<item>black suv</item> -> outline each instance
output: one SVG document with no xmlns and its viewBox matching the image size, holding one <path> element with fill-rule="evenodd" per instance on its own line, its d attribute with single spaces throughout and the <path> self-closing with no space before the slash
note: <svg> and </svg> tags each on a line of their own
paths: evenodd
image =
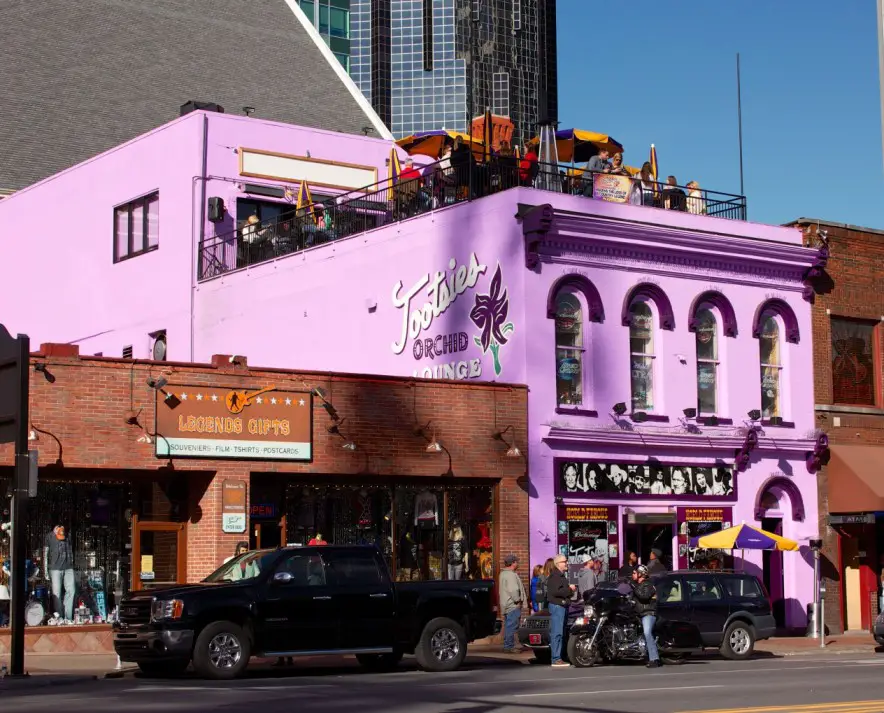
<svg viewBox="0 0 884 713">
<path fill-rule="evenodd" d="M 769 598 L 763 585 L 752 575 L 737 572 L 713 571 L 686 571 L 668 573 L 654 578 L 658 601 L 658 618 L 671 621 L 689 621 L 698 627 L 705 647 L 719 649 L 722 655 L 730 659 L 743 660 L 752 655 L 756 641 L 770 638 L 775 632 L 776 627 Z M 540 661 L 549 660 L 549 618 L 546 611 L 524 618 L 517 634 L 522 645 L 533 650 Z M 581 604 L 572 608 L 566 628 L 566 635 L 572 619 L 583 611 Z M 615 587 L 617 582 L 605 582 L 598 586 Z"/>
</svg>

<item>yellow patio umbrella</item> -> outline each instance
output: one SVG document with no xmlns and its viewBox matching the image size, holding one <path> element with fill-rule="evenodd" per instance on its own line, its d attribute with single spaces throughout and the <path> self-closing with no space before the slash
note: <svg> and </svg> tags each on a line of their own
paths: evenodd
<svg viewBox="0 0 884 713">
<path fill-rule="evenodd" d="M 603 150 L 607 150 L 611 154 L 624 151 L 623 146 L 615 139 L 609 135 L 577 129 L 562 129 L 555 132 L 558 158 L 561 163 L 585 163 L 592 156 Z M 528 145 L 535 146 L 539 144 L 539 135 L 529 140 Z"/>
<path fill-rule="evenodd" d="M 389 159 L 388 180 L 388 189 L 392 189 L 394 185 L 398 182 L 401 172 L 401 164 L 396 146 L 392 146 Z"/>
<path fill-rule="evenodd" d="M 473 151 L 480 157 L 483 149 L 482 141 L 475 139 L 469 135 L 461 132 L 446 130 L 432 130 L 434 131 L 419 132 L 399 139 L 394 143 L 411 155 L 423 155 L 437 159 L 445 146 L 452 146 L 459 136 L 464 143 L 472 146 Z"/>
<path fill-rule="evenodd" d="M 713 549 L 739 549 L 796 551 L 800 548 L 798 543 L 783 537 L 745 524 L 742 524 L 716 532 L 692 538 L 690 543 L 692 548 Z"/>
<path fill-rule="evenodd" d="M 296 208 L 299 215 L 304 215 L 309 211 L 311 218 L 316 222 L 316 217 L 310 209 L 313 204 L 313 200 L 310 191 L 309 187 L 306 181 L 302 181 L 299 187 L 296 205 Z M 300 211 L 306 211 L 303 213 Z"/>
</svg>

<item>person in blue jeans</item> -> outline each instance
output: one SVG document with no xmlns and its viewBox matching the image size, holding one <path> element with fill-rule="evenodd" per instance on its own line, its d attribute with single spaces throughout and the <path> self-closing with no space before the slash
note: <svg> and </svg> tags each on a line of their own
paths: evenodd
<svg viewBox="0 0 884 713">
<path fill-rule="evenodd" d="M 568 668 L 569 664 L 562 660 L 562 646 L 567 613 L 571 598 L 576 586 L 569 584 L 565 574 L 567 570 L 567 557 L 558 554 L 554 559 L 554 566 L 547 583 L 547 598 L 550 614 L 550 633 L 551 665 L 555 668 Z"/>
<path fill-rule="evenodd" d="M 657 668 L 662 665 L 658 653 L 654 631 L 657 603 L 656 590 L 649 577 L 649 569 L 644 565 L 640 565 L 633 571 L 633 596 L 635 601 L 636 611 L 641 618 L 644 636 L 647 645 L 648 655 L 647 668 Z"/>
<path fill-rule="evenodd" d="M 504 558 L 504 567 L 501 571 L 498 582 L 499 605 L 500 611 L 504 618 L 504 653 L 515 653 L 515 635 L 519 625 L 522 611 L 529 603 L 522 581 L 516 571 L 519 563 L 518 557 L 513 553 Z"/>
</svg>

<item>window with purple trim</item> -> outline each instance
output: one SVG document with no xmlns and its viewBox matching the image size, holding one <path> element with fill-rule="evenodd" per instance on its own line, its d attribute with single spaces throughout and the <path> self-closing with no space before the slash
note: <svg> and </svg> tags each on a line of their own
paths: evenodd
<svg viewBox="0 0 884 713">
<path fill-rule="evenodd" d="M 558 405 L 577 406 L 583 405 L 583 367 L 585 351 L 583 307 L 577 295 L 563 290 L 557 297 L 555 323 L 556 345 L 556 374 Z"/>
<path fill-rule="evenodd" d="M 157 249 L 159 237 L 159 192 L 155 192 L 114 209 L 114 263 Z"/>
<path fill-rule="evenodd" d="M 761 404 L 762 418 L 766 420 L 782 416 L 780 394 L 781 390 L 782 370 L 780 339 L 780 326 L 776 317 L 772 315 L 765 315 L 762 319 L 762 329 L 759 337 L 760 349 L 761 379 Z"/>
<path fill-rule="evenodd" d="M 695 332 L 696 336 L 698 401 L 697 410 L 698 415 L 717 415 L 717 371 L 719 364 L 717 319 L 710 309 L 700 309 L 697 313 L 696 320 L 697 324 Z"/>
<path fill-rule="evenodd" d="M 644 301 L 636 301 L 630 307 L 630 323 L 629 328 L 631 371 L 631 389 L 632 411 L 653 411 L 654 405 L 653 391 L 654 353 L 654 322 L 653 313 L 649 304 Z"/>
</svg>

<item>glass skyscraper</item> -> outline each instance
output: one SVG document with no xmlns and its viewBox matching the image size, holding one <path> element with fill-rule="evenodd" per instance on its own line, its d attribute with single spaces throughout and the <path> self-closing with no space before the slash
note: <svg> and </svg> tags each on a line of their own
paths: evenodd
<svg viewBox="0 0 884 713">
<path fill-rule="evenodd" d="M 299 0 L 298 4 L 317 29 L 325 42 L 329 45 L 333 53 L 347 71 L 351 70 L 350 61 L 351 48 L 350 29 L 350 0 Z"/>
<path fill-rule="evenodd" d="M 522 142 L 535 134 L 538 121 L 557 120 L 556 15 L 555 0 L 350 0 L 350 75 L 397 138 L 419 131 L 445 128 L 466 131 L 471 118 L 490 108 L 493 113 L 510 117 L 515 124 L 514 141 Z"/>
</svg>

